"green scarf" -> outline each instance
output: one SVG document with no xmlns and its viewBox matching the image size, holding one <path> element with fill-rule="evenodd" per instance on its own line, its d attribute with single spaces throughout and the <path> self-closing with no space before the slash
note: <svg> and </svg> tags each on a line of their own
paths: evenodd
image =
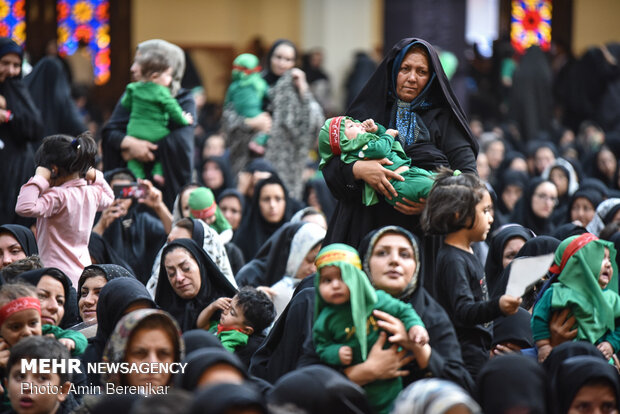
<svg viewBox="0 0 620 414">
<path fill-rule="evenodd" d="M 362 359 L 366 359 L 368 353 L 367 336 L 367 319 L 371 314 L 378 299 L 375 291 L 362 269 L 360 258 L 357 251 L 347 244 L 335 243 L 322 248 L 318 254 L 315 262 L 319 276 L 315 278 L 315 290 L 316 294 L 314 320 L 318 317 L 322 309 L 331 305 L 325 302 L 319 293 L 320 273 L 320 269 L 326 266 L 337 266 L 340 270 L 342 279 L 349 289 L 351 310 L 356 336 L 360 344 Z"/>
<path fill-rule="evenodd" d="M 190 210 L 190 217 L 196 219 L 200 219 L 207 222 L 207 219 L 215 215 L 216 219 L 210 226 L 212 228 L 220 235 L 223 231 L 233 228 L 231 226 L 215 202 L 215 197 L 212 191 L 205 187 L 199 187 L 191 192 L 189 198 L 188 203 Z"/>
<path fill-rule="evenodd" d="M 577 340 L 587 340 L 592 343 L 596 343 L 607 331 L 613 331 L 615 327 L 615 319 L 620 316 L 620 298 L 618 294 L 618 284 L 615 278 L 619 276 L 616 261 L 616 251 L 613 243 L 598 239 L 592 239 L 570 255 L 571 251 L 566 252 L 567 248 L 571 250 L 571 242 L 579 243 L 579 238 L 586 240 L 582 237 L 592 237 L 587 235 L 572 237 L 562 242 L 556 251 L 556 256 L 554 262 L 561 270 L 556 283 L 553 285 L 552 308 L 557 309 L 569 307 L 576 319 L 578 327 L 578 333 Z M 612 278 L 604 291 L 597 283 L 605 248 L 609 249 L 613 273 Z"/>
</svg>

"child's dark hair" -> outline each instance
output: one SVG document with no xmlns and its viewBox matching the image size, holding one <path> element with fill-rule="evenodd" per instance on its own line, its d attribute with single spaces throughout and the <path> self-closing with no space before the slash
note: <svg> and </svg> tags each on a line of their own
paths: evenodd
<svg viewBox="0 0 620 414">
<path fill-rule="evenodd" d="M 136 56 L 135 61 L 140 67 L 141 74 L 143 77 L 147 77 L 155 73 L 161 73 L 165 71 L 172 66 L 169 58 L 165 54 L 158 50 L 147 50 L 149 51 L 142 52 Z"/>
<path fill-rule="evenodd" d="M 35 155 L 35 164 L 52 170 L 52 165 L 57 167 L 57 177 L 63 177 L 78 172 L 80 177 L 84 177 L 89 169 L 95 165 L 95 159 L 97 152 L 97 145 L 89 132 L 85 132 L 76 138 L 66 135 L 53 135 L 44 138 L 42 143 Z M 51 178 L 56 178 L 53 174 Z"/>
<path fill-rule="evenodd" d="M 441 169 L 429 194 L 426 205 L 421 217 L 421 223 L 424 231 L 429 234 L 449 234 L 464 228 L 472 228 L 475 220 L 476 206 L 481 200 L 487 190 L 484 184 L 476 175 L 469 173 L 464 173 L 456 175 L 449 169 Z"/>
<path fill-rule="evenodd" d="M 243 312 L 245 321 L 253 328 L 255 333 L 259 333 L 261 332 L 272 323 L 275 317 L 275 309 L 272 302 L 265 293 L 249 286 L 245 286 L 236 294 L 237 300 L 237 304 Z"/>
<path fill-rule="evenodd" d="M 10 348 L 10 354 L 6 368 L 8 373 L 15 364 L 21 364 L 22 359 L 28 360 L 49 359 L 57 361 L 68 360 L 70 357 L 68 349 L 56 339 L 48 336 L 30 336 L 22 339 Z M 58 370 L 58 374 L 60 378 L 60 385 L 70 380 L 70 374 L 64 370 Z"/>
<path fill-rule="evenodd" d="M 35 254 L 36 255 L 27 256 L 26 258 L 18 260 L 6 266 L 0 271 L 0 275 L 4 280 L 6 282 L 10 282 L 16 278 L 19 275 L 27 271 L 39 269 L 43 268 L 43 264 L 39 256 Z"/>
</svg>

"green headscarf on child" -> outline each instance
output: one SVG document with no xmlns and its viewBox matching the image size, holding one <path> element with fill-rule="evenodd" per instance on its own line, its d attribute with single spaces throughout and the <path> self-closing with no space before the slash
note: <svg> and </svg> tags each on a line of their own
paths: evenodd
<svg viewBox="0 0 620 414">
<path fill-rule="evenodd" d="M 606 332 L 615 330 L 615 319 L 620 317 L 620 298 L 618 294 L 618 269 L 616 263 L 616 251 L 613 243 L 599 239 L 588 233 L 578 236 L 573 236 L 563 241 L 557 248 L 554 261 L 556 270 L 560 271 L 557 281 L 553 286 L 552 309 L 570 308 L 577 321 L 578 329 L 577 340 L 586 340 L 595 344 Z M 600 289 L 598 279 L 606 247 L 609 251 L 613 274 L 605 290 Z"/>
<path fill-rule="evenodd" d="M 216 216 L 215 221 L 209 226 L 212 228 L 220 235 L 223 231 L 233 228 L 231 226 L 215 202 L 215 197 L 212 191 L 205 187 L 199 187 L 191 192 L 189 197 L 188 204 L 190 211 L 190 217 L 196 219 L 201 219 L 206 222 L 206 220 L 214 215 Z"/>
<path fill-rule="evenodd" d="M 332 306 L 325 302 L 319 293 L 320 269 L 327 266 L 337 266 L 340 270 L 342 279 L 349 289 L 351 312 L 355 330 L 355 334 L 360 344 L 362 359 L 366 359 L 368 351 L 367 340 L 367 319 L 371 314 L 378 299 L 375 291 L 362 269 L 361 261 L 357 251 L 353 248 L 345 244 L 335 243 L 322 248 L 318 254 L 315 262 L 319 276 L 315 277 L 315 288 L 316 294 L 314 320 L 316 320 L 323 307 Z"/>
</svg>

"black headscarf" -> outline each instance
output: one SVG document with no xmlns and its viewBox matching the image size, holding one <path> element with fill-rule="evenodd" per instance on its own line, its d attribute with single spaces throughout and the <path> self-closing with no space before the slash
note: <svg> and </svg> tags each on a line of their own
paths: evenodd
<svg viewBox="0 0 620 414">
<path fill-rule="evenodd" d="M 543 367 L 546 371 L 548 375 L 548 378 L 553 379 L 562 363 L 569 358 L 577 356 L 584 356 L 586 355 L 595 357 L 607 362 L 600 350 L 594 345 L 585 341 L 567 341 L 553 348 L 551 352 L 543 363 Z"/>
<path fill-rule="evenodd" d="M 561 241 L 553 237 L 547 236 L 538 236 L 529 240 L 524 244 L 515 257 L 515 259 L 521 257 L 530 257 L 542 255 L 555 252 Z M 505 293 L 512 262 L 502 271 L 496 284 L 493 290 L 489 290 L 491 297 L 498 298 Z M 527 308 L 524 302 L 523 306 Z"/>
<path fill-rule="evenodd" d="M 255 258 L 247 263 L 237 274 L 235 278 L 240 286 L 250 285 L 251 286 L 271 286 L 282 278 L 285 272 L 288 258 L 293 238 L 297 232 L 305 223 L 302 222 L 298 223 L 286 223 L 280 228 L 262 245 Z"/>
<path fill-rule="evenodd" d="M 598 357 L 585 355 L 581 356 L 577 356 L 566 359 L 558 368 L 552 380 L 552 387 L 554 391 L 553 397 L 550 399 L 553 403 L 553 412 L 556 414 L 563 414 L 567 413 L 575 397 L 581 388 L 588 382 L 594 380 L 602 380 L 608 383 L 615 395 L 616 401 L 616 410 L 620 401 L 620 383 L 617 371 L 609 363 Z"/>
<path fill-rule="evenodd" d="M 551 233 L 553 229 L 553 226 L 551 218 L 552 213 L 548 218 L 543 218 L 536 216 L 532 209 L 532 199 L 536 190 L 542 183 L 551 181 L 538 177 L 531 179 L 523 195 L 515 206 L 511 219 L 512 222 L 520 224 L 527 228 L 531 229 L 536 235 L 547 235 Z"/>
<path fill-rule="evenodd" d="M 235 355 L 222 347 L 209 347 L 195 350 L 187 355 L 183 362 L 188 363 L 183 374 L 175 378 L 176 385 L 181 388 L 189 391 L 193 391 L 197 389 L 201 377 L 206 370 L 217 364 L 226 364 L 238 370 L 245 379 L 249 379 L 247 371 L 240 359 Z"/>
<path fill-rule="evenodd" d="M 243 216 L 243 214 L 245 206 L 245 198 L 241 192 L 234 188 L 230 188 L 223 190 L 219 195 L 216 200 L 218 204 L 220 203 L 222 199 L 229 197 L 234 197 L 238 199 L 241 205 L 241 212 Z"/>
<path fill-rule="evenodd" d="M 246 260 L 250 260 L 254 258 L 261 247 L 268 239 L 272 235 L 285 223 L 289 221 L 292 215 L 291 204 L 287 190 L 283 183 L 278 176 L 274 174 L 270 177 L 260 181 L 255 185 L 254 194 L 251 207 L 247 214 L 247 219 L 243 220 L 232 241 L 241 249 Z M 284 192 L 286 206 L 283 218 L 277 223 L 270 223 L 266 221 L 261 213 L 259 202 L 261 191 L 264 186 L 269 184 L 275 184 L 279 185 L 283 188 Z"/>
<path fill-rule="evenodd" d="M 567 223 L 572 221 L 571 214 L 572 207 L 575 202 L 578 198 L 583 198 L 587 200 L 592 204 L 594 211 L 603 200 L 603 195 L 597 190 L 593 188 L 585 187 L 587 188 L 580 187 L 571 197 L 568 206 L 568 210 L 566 219 Z M 581 223 L 585 226 L 589 223 Z"/>
<path fill-rule="evenodd" d="M 195 396 L 192 404 L 187 414 L 226 414 L 232 412 L 247 412 L 243 410 L 249 410 L 253 413 L 257 412 L 263 414 L 268 414 L 268 411 L 265 399 L 262 394 L 253 387 L 247 384 L 219 383 L 208 387 L 199 391 Z"/>
<path fill-rule="evenodd" d="M 224 349 L 219 339 L 213 334 L 203 329 L 193 329 L 183 333 L 182 336 L 185 343 L 185 350 L 188 355 L 197 350 L 207 348 L 211 348 Z"/>
<path fill-rule="evenodd" d="M 88 266 L 84 269 L 85 271 L 89 269 L 96 269 L 100 270 L 103 274 L 103 276 L 108 282 L 119 277 L 123 277 L 136 278 L 131 271 L 124 267 L 116 264 L 94 264 Z M 78 281 L 78 286 L 77 291 L 80 292 L 82 287 L 85 282 L 89 277 L 85 277 L 84 272 L 83 272 Z"/>
<path fill-rule="evenodd" d="M 155 296 L 155 301 L 162 309 L 167 311 L 174 316 L 183 331 L 195 328 L 197 317 L 202 310 L 213 301 L 221 297 L 233 297 L 237 291 L 226 278 L 204 250 L 193 239 L 177 239 L 166 246 L 163 251 L 160 267 L 159 280 Z M 195 260 L 200 271 L 201 285 L 198 293 L 194 298 L 186 300 L 177 295 L 170 284 L 165 267 L 165 258 L 168 252 L 179 247 L 185 249 Z"/>
<path fill-rule="evenodd" d="M 519 308 L 516 314 L 508 316 L 502 316 L 493 321 L 493 340 L 492 345 L 502 344 L 508 342 L 520 346 L 522 349 L 535 347 L 530 324 L 531 316 L 529 312 L 523 308 Z"/>
<path fill-rule="evenodd" d="M 18 280 L 23 281 L 36 287 L 43 276 L 48 276 L 53 278 L 62 284 L 64 292 L 65 302 L 63 306 L 64 310 L 63 318 L 59 321 L 58 326 L 62 328 L 66 328 L 74 325 L 79 319 L 79 315 L 77 307 L 77 295 L 68 276 L 61 270 L 57 268 L 46 267 L 44 268 L 27 271 L 20 274 L 15 278 Z"/>
<path fill-rule="evenodd" d="M 563 240 L 569 237 L 576 235 L 580 235 L 588 231 L 586 228 L 572 223 L 567 223 L 562 225 L 555 228 L 551 234 L 551 236 L 560 240 Z"/>
<path fill-rule="evenodd" d="M 429 92 L 429 98 L 434 107 L 445 108 L 449 109 L 473 150 L 474 154 L 478 154 L 478 144 L 470 130 L 467 118 L 458 101 L 443 70 L 438 54 L 434 47 L 425 40 L 417 38 L 405 38 L 396 43 L 377 68 L 362 90 L 347 110 L 347 114 L 357 119 L 363 119 L 372 118 L 377 122 L 383 125 L 392 127 L 393 110 L 397 97 L 393 86 L 395 82 L 393 77 L 395 60 L 403 58 L 402 52 L 414 43 L 420 43 L 427 49 L 429 56 L 429 68 L 436 76 Z M 429 163 L 429 157 L 436 157 L 438 162 L 443 157 L 441 164 L 446 165 L 448 159 L 437 148 L 421 155 L 418 161 L 416 151 L 410 151 L 405 147 L 407 154 L 413 159 L 413 164 L 422 168 L 427 168 L 423 163 Z M 428 169 L 434 169 L 435 165 Z"/>
<path fill-rule="evenodd" d="M 323 177 L 319 177 L 308 180 L 305 185 L 303 197 L 304 203 L 308 204 L 308 200 L 311 188 L 314 191 L 320 205 L 320 210 L 325 216 L 328 223 L 335 209 L 337 201 L 330 191 Z"/>
<path fill-rule="evenodd" d="M 88 246 L 90 256 L 93 263 L 111 264 L 115 264 L 123 267 L 129 271 L 133 272 L 132 268 L 110 244 L 100 235 L 92 230 Z"/>
<path fill-rule="evenodd" d="M 506 245 L 512 238 L 520 238 L 527 242 L 529 240 L 534 236 L 530 230 L 518 224 L 509 224 L 497 230 L 500 230 L 498 232 L 494 233 L 490 241 L 490 244 L 485 265 L 485 275 L 488 285 L 489 291 L 493 291 L 496 283 L 497 283 L 504 268 L 502 263 L 503 261 L 503 253 Z"/>
<path fill-rule="evenodd" d="M 500 170 L 500 176 L 497 185 L 496 190 L 498 198 L 496 208 L 502 215 L 510 215 L 511 212 L 505 204 L 502 198 L 502 194 L 508 186 L 518 186 L 524 191 L 528 182 L 528 177 L 525 172 L 508 169 L 504 170 Z"/>
<path fill-rule="evenodd" d="M 212 162 L 217 164 L 222 173 L 223 177 L 223 181 L 222 185 L 218 188 L 214 188 L 208 187 L 213 191 L 214 195 L 217 199 L 221 193 L 227 189 L 231 188 L 234 184 L 234 178 L 229 161 L 226 157 L 212 156 L 203 160 L 200 166 L 198 173 L 199 180 L 202 185 L 206 186 L 202 178 L 203 171 L 205 166 L 207 162 Z"/>
<path fill-rule="evenodd" d="M 271 391 L 267 396 L 268 402 L 275 405 L 282 405 L 290 403 L 310 413 L 334 414 L 347 413 L 359 414 L 372 412 L 365 393 L 362 388 L 350 381 L 341 374 L 325 366 L 313 365 L 296 370 L 287 374 L 278 380 Z"/>
<path fill-rule="evenodd" d="M 57 57 L 46 56 L 41 59 L 23 80 L 41 113 L 44 128 L 43 137 L 55 134 L 66 134 L 72 136 L 76 136 L 87 130 L 86 126 L 71 96 L 71 86 L 61 62 Z"/>
<path fill-rule="evenodd" d="M 547 414 L 548 381 L 545 371 L 533 358 L 517 354 L 503 355 L 492 359 L 483 366 L 478 376 L 478 400 L 484 413 L 493 413 L 520 412 L 527 412 L 531 414 Z"/>
<path fill-rule="evenodd" d="M 280 76 L 276 75 L 271 69 L 271 59 L 274 52 L 277 47 L 283 44 L 291 46 L 294 50 L 294 59 L 297 60 L 298 52 L 296 46 L 290 40 L 284 39 L 277 39 L 272 45 L 265 57 L 265 60 L 263 66 L 264 69 L 262 73 L 262 76 L 270 87 L 276 83 Z"/>
<path fill-rule="evenodd" d="M 32 231 L 27 227 L 21 225 L 15 224 L 5 224 L 0 227 L 0 234 L 7 232 L 13 235 L 18 242 L 22 248 L 26 256 L 34 255 L 39 253 L 38 248 L 35 237 Z"/>
<path fill-rule="evenodd" d="M 104 285 L 100 292 L 97 304 L 97 331 L 95 336 L 89 339 L 89 345 L 82 356 L 82 360 L 85 364 L 89 362 L 97 363 L 102 361 L 103 352 L 106 344 L 117 323 L 122 317 L 129 306 L 135 302 L 142 301 L 149 303 L 151 308 L 157 308 L 157 306 L 143 284 L 134 277 L 119 277 L 109 281 Z M 100 383 L 99 375 L 94 373 L 88 372 L 88 380 L 95 385 Z"/>
</svg>

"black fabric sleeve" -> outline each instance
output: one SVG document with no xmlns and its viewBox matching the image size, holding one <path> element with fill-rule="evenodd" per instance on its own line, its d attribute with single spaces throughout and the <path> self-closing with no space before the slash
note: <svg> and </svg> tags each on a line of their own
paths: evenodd
<svg viewBox="0 0 620 414">
<path fill-rule="evenodd" d="M 121 105 L 119 100 L 112 113 L 108 121 L 104 126 L 102 130 L 102 149 L 103 155 L 104 171 L 124 167 L 125 163 L 121 156 L 121 145 L 122 141 L 126 135 L 126 128 L 129 121 L 130 112 Z"/>
<path fill-rule="evenodd" d="M 457 121 L 446 111 L 442 111 L 437 120 L 441 129 L 441 149 L 447 157 L 452 169 L 458 169 L 463 172 L 467 172 L 477 174 L 476 155 L 472 146 L 465 135 Z"/>
<path fill-rule="evenodd" d="M 322 172 L 328 187 L 333 195 L 337 200 L 345 202 L 350 201 L 360 202 L 362 198 L 362 193 L 364 182 L 360 180 L 355 180 L 353 173 L 353 163 L 347 164 L 335 156 L 323 167 Z"/>
<path fill-rule="evenodd" d="M 445 298 L 450 309 L 446 309 L 455 324 L 470 327 L 474 325 L 481 324 L 491 321 L 502 315 L 499 305 L 499 299 L 493 299 L 486 301 L 477 300 L 471 287 L 468 272 L 470 268 L 464 260 L 459 260 L 444 260 L 438 261 L 438 267 L 437 276 L 440 280 L 441 291 L 447 296 Z"/>
</svg>

